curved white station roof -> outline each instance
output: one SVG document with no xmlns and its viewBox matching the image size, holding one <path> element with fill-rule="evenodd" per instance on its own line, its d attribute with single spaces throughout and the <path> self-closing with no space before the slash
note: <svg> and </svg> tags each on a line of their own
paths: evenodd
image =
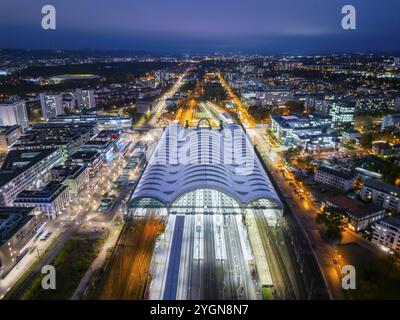
<svg viewBox="0 0 400 320">
<path fill-rule="evenodd" d="M 240 205 L 247 205 L 254 200 L 263 199 L 268 199 L 280 205 L 281 203 L 270 181 L 257 157 L 249 140 L 240 126 L 235 124 L 227 125 L 222 130 L 206 128 L 186 129 L 177 123 L 172 123 L 165 130 L 136 188 L 132 198 L 150 198 L 157 199 L 167 205 L 171 205 L 182 195 L 198 189 L 214 189 L 224 193 L 236 199 Z"/>
</svg>

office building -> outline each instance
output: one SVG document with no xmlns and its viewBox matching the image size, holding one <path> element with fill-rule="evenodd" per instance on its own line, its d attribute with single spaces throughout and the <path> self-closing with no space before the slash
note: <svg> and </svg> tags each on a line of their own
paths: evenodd
<svg viewBox="0 0 400 320">
<path fill-rule="evenodd" d="M 41 188 L 36 190 L 26 190 L 19 193 L 14 201 L 14 206 L 25 207 L 35 207 L 45 213 L 48 219 L 55 219 L 57 215 L 61 214 L 62 212 L 70 202 L 71 198 L 69 193 L 68 186 L 65 185 L 57 181 L 52 181 L 48 183 L 48 184 Z"/>
<path fill-rule="evenodd" d="M 283 105 L 288 102 L 288 101 L 293 100 L 293 92 L 289 89 L 285 87 L 277 87 L 273 88 L 269 88 L 263 91 L 257 91 L 255 94 L 255 99 L 261 101 L 262 104 L 271 105 Z"/>
<path fill-rule="evenodd" d="M 89 114 L 80 115 L 61 115 L 51 119 L 48 123 L 68 124 L 72 123 L 76 125 L 81 125 L 85 123 L 92 123 L 94 122 L 98 124 L 98 130 L 126 130 L 132 128 L 132 120 L 130 117 L 118 116 L 107 115 Z"/>
<path fill-rule="evenodd" d="M 40 94 L 40 100 L 43 118 L 46 120 L 48 120 L 64 113 L 63 99 L 63 95 L 61 94 Z"/>
<path fill-rule="evenodd" d="M 12 145 L 18 140 L 22 133 L 21 128 L 18 124 L 13 126 L 5 126 L 0 127 L 0 154 L 6 154 L 9 150 Z"/>
<path fill-rule="evenodd" d="M 86 186 L 89 181 L 89 170 L 83 166 L 73 165 L 59 165 L 61 166 L 56 166 L 51 169 L 51 174 L 52 180 L 60 182 L 68 186 L 69 192 L 72 198 L 73 197 L 77 196 L 80 191 Z"/>
<path fill-rule="evenodd" d="M 388 114 L 390 115 L 386 115 L 382 118 L 381 129 L 382 130 L 384 130 L 389 128 L 400 129 L 400 114 Z"/>
<path fill-rule="evenodd" d="M 389 144 L 385 142 L 376 142 L 372 144 L 372 153 L 376 155 L 390 155 L 394 153 L 395 151 L 395 149 Z"/>
<path fill-rule="evenodd" d="M 354 141 L 357 145 L 360 141 L 361 137 L 361 133 L 358 131 L 352 128 L 345 130 L 342 133 L 342 142 L 346 143 L 352 141 Z"/>
<path fill-rule="evenodd" d="M 94 90 L 92 90 L 76 89 L 75 93 L 75 97 L 78 109 L 80 110 L 87 109 L 92 109 L 96 107 L 95 96 Z"/>
<path fill-rule="evenodd" d="M 355 108 L 357 112 L 370 112 L 383 111 L 396 108 L 395 107 L 395 100 L 393 97 L 379 96 L 367 96 L 369 97 L 364 97 L 356 99 L 355 104 Z"/>
<path fill-rule="evenodd" d="M 333 101 L 335 102 L 331 102 L 329 109 L 329 114 L 332 118 L 332 122 L 334 126 L 346 124 L 354 125 L 354 120 L 355 106 L 349 103 L 347 103 L 339 101 Z"/>
<path fill-rule="evenodd" d="M 22 130 L 25 130 L 29 125 L 29 121 L 25 101 L 17 101 L 10 103 L 0 104 L 0 126 L 12 126 L 17 125 L 21 126 Z"/>
<path fill-rule="evenodd" d="M 330 125 L 329 116 L 319 116 L 315 114 L 311 117 L 306 117 L 294 114 L 285 116 L 274 114 L 270 116 L 271 120 L 271 129 L 280 143 L 283 145 L 290 147 L 301 147 L 306 152 L 311 153 L 316 152 L 337 150 L 339 146 L 340 140 L 338 135 L 334 133 L 327 133 L 327 129 Z"/>
<path fill-rule="evenodd" d="M 111 162 L 113 159 L 115 154 L 114 151 L 114 144 L 110 141 L 94 140 L 90 140 L 83 145 L 81 146 L 80 151 L 94 151 L 100 153 L 102 158 L 104 162 Z"/>
<path fill-rule="evenodd" d="M 12 149 L 17 150 L 28 150 L 53 148 L 58 147 L 61 151 L 65 160 L 78 150 L 85 143 L 89 141 L 93 134 L 97 133 L 97 124 L 93 123 L 92 124 L 86 123 L 81 125 L 69 124 L 59 124 L 48 123 L 44 124 L 35 124 L 13 145 Z"/>
<path fill-rule="evenodd" d="M 68 159 L 68 163 L 72 165 L 77 165 L 82 166 L 88 169 L 89 170 L 89 174 L 92 175 L 98 170 L 103 163 L 102 156 L 99 152 L 95 151 L 79 151 L 75 153 Z"/>
<path fill-rule="evenodd" d="M 341 191 L 346 192 L 353 189 L 355 180 L 354 176 L 328 167 L 322 166 L 317 169 L 314 176 L 314 181 Z"/>
<path fill-rule="evenodd" d="M 138 101 L 137 101 L 135 105 L 136 109 L 136 112 L 141 114 L 151 112 L 152 108 L 152 102 L 150 101 L 146 101 L 140 100 Z"/>
<path fill-rule="evenodd" d="M 1 278 L 5 276 L 27 252 L 28 249 L 33 243 L 46 224 L 46 217 L 39 209 L 32 207 L 28 208 L 14 207 L 8 207 L 0 206 L 0 276 Z"/>
<path fill-rule="evenodd" d="M 20 150 L 11 150 L 6 157 L 0 170 L 0 205 L 11 206 L 17 195 L 22 191 L 30 188 L 34 188 L 38 187 L 50 179 L 50 169 L 60 163 L 63 159 L 60 149 Z"/>
</svg>

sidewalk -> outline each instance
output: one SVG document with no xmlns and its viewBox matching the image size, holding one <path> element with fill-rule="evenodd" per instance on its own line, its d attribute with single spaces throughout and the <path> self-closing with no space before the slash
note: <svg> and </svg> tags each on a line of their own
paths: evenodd
<svg viewBox="0 0 400 320">
<path fill-rule="evenodd" d="M 77 300 L 81 299 L 81 298 L 88 286 L 91 278 L 94 273 L 104 265 L 108 256 L 108 249 L 114 247 L 118 240 L 120 233 L 122 229 L 121 226 L 113 226 L 111 230 L 110 234 L 98 255 L 94 260 L 89 268 L 84 275 L 81 280 L 70 300 Z"/>
</svg>

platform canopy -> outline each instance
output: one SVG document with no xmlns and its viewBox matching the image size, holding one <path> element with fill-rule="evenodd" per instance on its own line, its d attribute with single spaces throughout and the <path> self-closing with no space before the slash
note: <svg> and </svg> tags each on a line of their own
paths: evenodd
<svg viewBox="0 0 400 320">
<path fill-rule="evenodd" d="M 282 208 L 280 200 L 258 158 L 251 143 L 241 126 L 234 124 L 227 125 L 222 129 L 216 129 L 200 127 L 194 128 L 185 128 L 178 124 L 172 123 L 165 130 L 151 157 L 147 166 L 129 202 L 129 207 L 133 208 L 142 206 L 151 207 L 164 206 L 170 208 L 223 208 L 230 209 L 252 207 L 269 207 Z"/>
</svg>

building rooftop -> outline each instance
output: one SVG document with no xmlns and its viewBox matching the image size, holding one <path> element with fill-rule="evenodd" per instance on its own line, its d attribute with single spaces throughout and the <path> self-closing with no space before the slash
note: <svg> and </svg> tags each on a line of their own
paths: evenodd
<svg viewBox="0 0 400 320">
<path fill-rule="evenodd" d="M 343 172 L 341 171 L 336 170 L 332 168 L 324 166 L 322 166 L 317 169 L 317 170 L 325 173 L 331 175 L 347 180 L 354 178 L 354 176 Z"/>
<path fill-rule="evenodd" d="M 75 178 L 79 176 L 86 170 L 85 168 L 79 165 L 58 165 L 60 166 L 56 166 L 51 169 L 52 172 L 57 172 L 59 176 L 69 178 Z"/>
<path fill-rule="evenodd" d="M 326 200 L 326 204 L 327 203 L 345 210 L 350 214 L 358 218 L 362 218 L 380 211 L 385 210 L 380 207 L 374 204 L 365 204 L 361 202 L 351 199 L 344 195 L 337 195 Z"/>
<path fill-rule="evenodd" d="M 0 188 L 4 185 L 33 166 L 46 158 L 54 153 L 59 152 L 59 149 L 55 148 L 49 149 L 25 150 L 11 150 L 7 155 L 1 167 L 0 172 Z"/>
<path fill-rule="evenodd" d="M 21 127 L 18 125 L 14 125 L 12 126 L 0 126 L 0 135 L 8 135 L 19 128 Z"/>
<path fill-rule="evenodd" d="M 385 193 L 390 194 L 394 196 L 400 197 L 400 187 L 386 183 L 383 182 L 375 179 L 366 179 L 368 180 L 364 181 L 364 186 L 381 191 Z"/>
<path fill-rule="evenodd" d="M 137 186 L 132 198 L 149 198 L 156 199 L 167 205 L 171 205 L 181 196 L 197 190 L 216 190 L 233 198 L 241 205 L 248 205 L 254 201 L 262 199 L 267 199 L 281 207 L 280 200 L 241 126 L 232 124 L 224 127 L 223 131 L 208 128 L 186 129 L 182 126 L 177 124 L 170 124 L 165 130 Z M 189 154 L 185 153 L 189 149 Z"/>
<path fill-rule="evenodd" d="M 395 113 L 397 114 L 389 114 L 384 117 L 390 117 L 394 119 L 400 119 L 400 113 Z"/>
<path fill-rule="evenodd" d="M 55 123 L 73 121 L 92 121 L 111 120 L 131 120 L 131 118 L 127 116 L 111 115 L 88 114 L 79 114 L 67 115 L 63 114 L 65 115 L 58 115 L 55 117 L 49 120 L 49 123 Z"/>
<path fill-rule="evenodd" d="M 22 202 L 43 202 L 52 201 L 66 189 L 69 188 L 57 181 L 52 181 L 42 188 L 38 190 L 25 190 L 18 194 L 15 202 L 21 203 Z"/>
<path fill-rule="evenodd" d="M 388 216 L 383 219 L 380 221 L 388 224 L 389 224 L 397 228 L 400 228 L 400 218 L 398 217 Z"/>
<path fill-rule="evenodd" d="M 87 142 L 82 146 L 85 147 L 107 148 L 111 143 L 110 141 L 98 140 L 91 140 Z"/>
<path fill-rule="evenodd" d="M 25 224 L 32 219 L 35 208 L 21 207 L 8 207 L 0 206 L 0 246 L 7 241 Z"/>
<path fill-rule="evenodd" d="M 69 158 L 72 160 L 79 160 L 77 159 L 84 160 L 91 160 L 100 156 L 100 153 L 96 151 L 77 151 Z"/>
</svg>

